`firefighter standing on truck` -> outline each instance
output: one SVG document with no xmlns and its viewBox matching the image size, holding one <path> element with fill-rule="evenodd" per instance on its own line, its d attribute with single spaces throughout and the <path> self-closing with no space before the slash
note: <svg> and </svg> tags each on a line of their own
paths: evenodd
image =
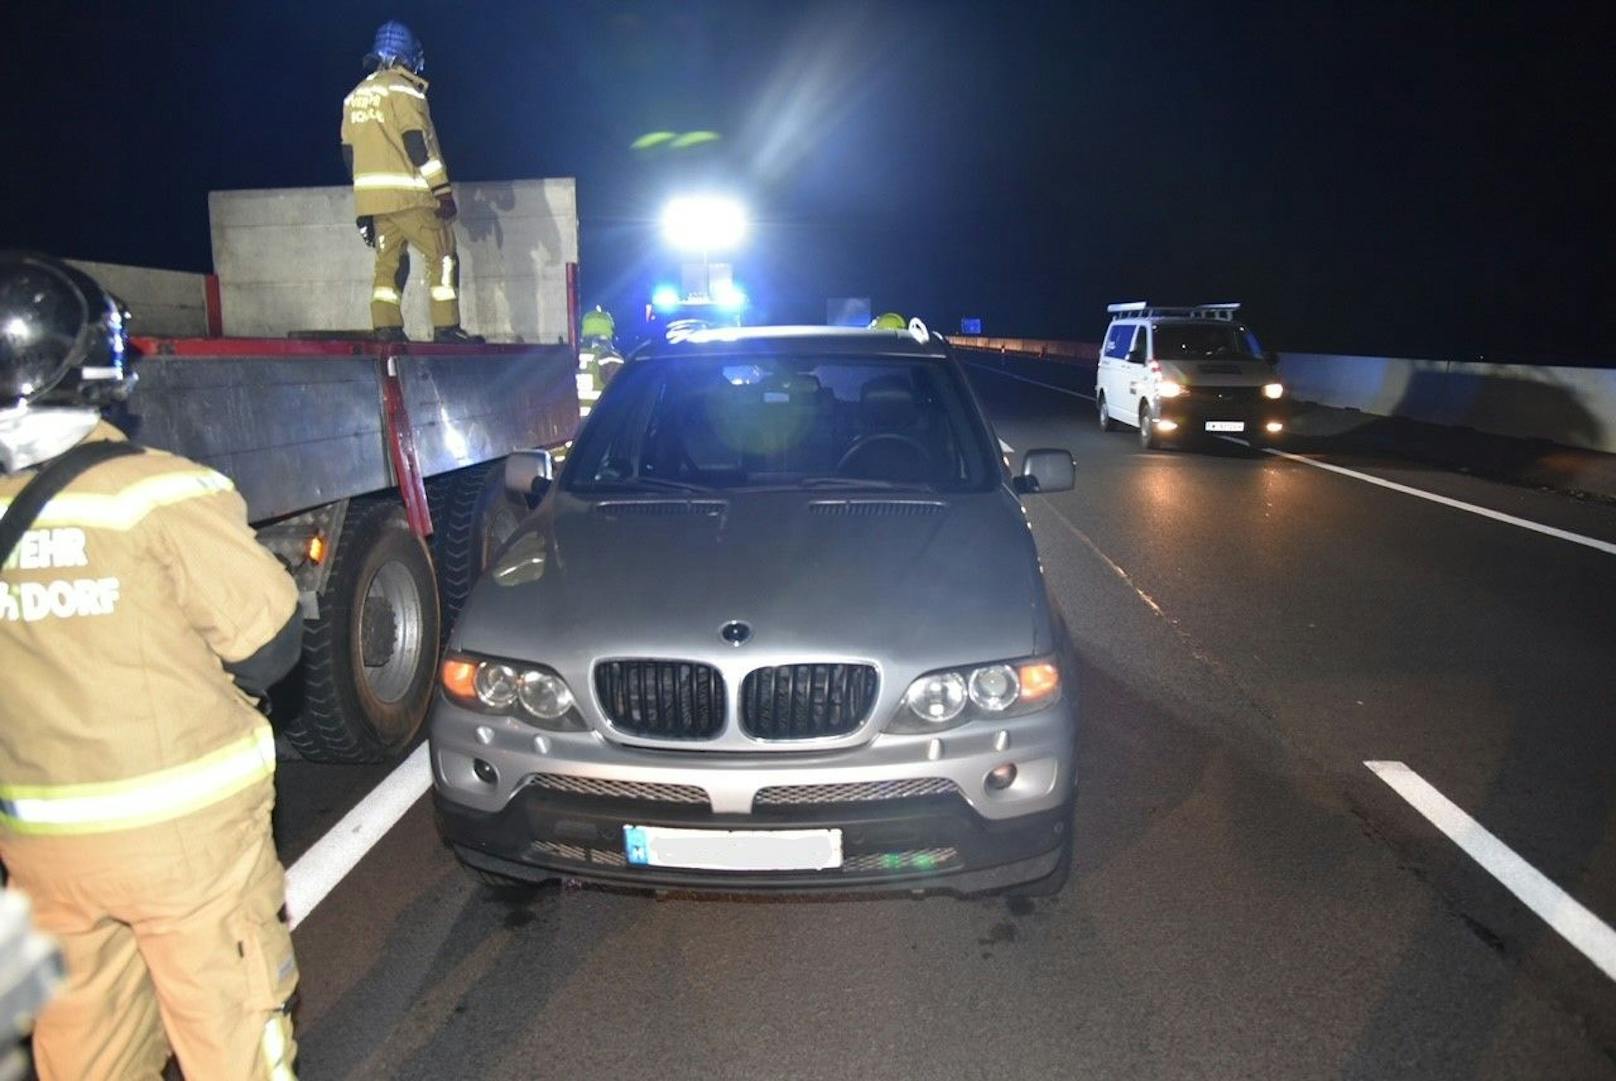
<svg viewBox="0 0 1616 1081">
<path fill-rule="evenodd" d="M 35 255 L 0 252 L 0 548 L 0 657 L 5 657 L 5 688 L 0 694 L 0 855 L 14 884 L 31 897 L 40 929 L 61 942 L 66 982 L 36 1020 L 34 1057 L 42 1081 L 160 1076 L 171 1051 L 192 1081 L 292 1078 L 294 1050 L 288 1004 L 299 978 L 284 907 L 284 879 L 270 830 L 275 754 L 273 733 L 252 701 L 296 664 L 302 623 L 294 581 L 247 527 L 245 503 L 225 476 L 178 456 L 133 446 L 100 413 L 131 387 L 121 308 L 93 280 L 64 264 Z"/>
<path fill-rule="evenodd" d="M 408 248 L 413 246 L 426 264 L 434 342 L 481 342 L 482 338 L 467 334 L 460 326 L 459 289 L 460 271 L 452 222 L 458 213 L 446 167 L 427 104 L 424 49 L 402 22 L 390 21 L 380 27 L 365 62 L 371 73 L 345 98 L 341 131 L 343 157 L 353 179 L 357 227 L 364 241 L 377 250 L 370 312 L 376 338 L 389 341 L 405 341 L 401 303 L 410 268 Z"/>
</svg>

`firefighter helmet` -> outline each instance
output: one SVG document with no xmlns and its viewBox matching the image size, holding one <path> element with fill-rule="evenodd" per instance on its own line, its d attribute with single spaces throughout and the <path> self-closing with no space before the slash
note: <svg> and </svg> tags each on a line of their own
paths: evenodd
<svg viewBox="0 0 1616 1081">
<path fill-rule="evenodd" d="M 599 339 L 612 339 L 615 334 L 615 321 L 611 315 L 598 305 L 592 310 L 584 313 L 581 322 L 581 335 L 584 340 Z"/>
<path fill-rule="evenodd" d="M 886 312 L 875 318 L 870 325 L 871 329 L 890 330 L 907 330 L 910 322 L 897 312 Z"/>
<path fill-rule="evenodd" d="M 0 252 L 0 410 L 31 404 L 82 405 L 98 407 L 127 396 L 135 381 L 127 346 L 127 313 L 122 304 L 86 274 L 58 260 L 26 252 Z"/>
<path fill-rule="evenodd" d="M 378 28 L 371 51 L 365 58 L 368 63 L 384 66 L 399 64 L 418 74 L 423 73 L 425 68 L 424 48 L 407 25 L 397 20 L 391 20 L 384 23 Z"/>
</svg>

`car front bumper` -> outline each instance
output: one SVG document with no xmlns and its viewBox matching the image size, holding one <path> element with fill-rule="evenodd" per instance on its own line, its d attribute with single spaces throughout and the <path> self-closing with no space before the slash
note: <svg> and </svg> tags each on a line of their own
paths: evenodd
<svg viewBox="0 0 1616 1081">
<path fill-rule="evenodd" d="M 998 889 L 1046 877 L 1059 867 L 1063 846 L 1070 844 L 1071 805 L 999 822 L 982 818 L 959 798 L 949 796 L 788 809 L 741 816 L 628 799 L 554 794 L 532 786 L 522 789 L 501 812 L 479 813 L 434 793 L 439 830 L 464 862 L 480 869 L 535 882 L 563 878 L 641 887 L 743 892 L 922 890 L 967 894 Z M 724 830 L 837 829 L 842 832 L 843 866 L 822 871 L 739 872 L 629 865 L 624 852 L 624 828 L 628 825 Z"/>
<path fill-rule="evenodd" d="M 653 751 L 619 745 L 595 733 L 540 733 L 518 721 L 475 714 L 440 698 L 432 716 L 431 746 L 438 828 L 466 864 L 533 882 L 565 877 L 640 886 L 734 891 L 920 889 L 973 894 L 1042 878 L 1055 870 L 1070 839 L 1076 729 L 1069 701 L 994 724 L 973 723 L 931 737 L 881 735 L 865 746 L 822 752 L 734 754 Z M 627 864 L 624 828 L 629 825 L 714 830 L 836 829 L 842 832 L 842 866 L 811 872 L 708 871 Z M 1007 762 L 1017 765 L 1017 779 L 1005 790 L 986 785 L 986 773 Z"/>
</svg>

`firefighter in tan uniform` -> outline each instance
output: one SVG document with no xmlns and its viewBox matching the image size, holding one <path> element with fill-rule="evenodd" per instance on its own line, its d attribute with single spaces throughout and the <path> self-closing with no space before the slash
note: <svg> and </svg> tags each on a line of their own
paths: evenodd
<svg viewBox="0 0 1616 1081">
<path fill-rule="evenodd" d="M 159 1077 L 172 1050 L 190 1081 L 293 1077 L 294 1046 L 287 1006 L 299 977 L 284 912 L 284 884 L 270 829 L 275 761 L 273 735 L 252 701 L 295 664 L 302 632 L 295 584 L 247 527 L 244 502 L 226 477 L 180 457 L 132 447 L 99 413 L 129 389 L 121 310 L 89 277 L 44 257 L 0 253 L 0 548 L 0 652 L 6 671 L 0 702 L 0 854 L 13 884 L 31 896 L 40 928 L 60 940 L 68 973 L 61 992 L 40 1014 L 34 1034 L 36 1064 L 42 1081 Z"/>
<path fill-rule="evenodd" d="M 424 50 L 406 25 L 392 20 L 379 27 L 372 51 L 365 59 L 372 72 L 345 98 L 341 131 L 343 158 L 353 177 L 357 226 L 364 241 L 376 249 L 371 315 L 377 339 L 405 341 L 401 303 L 410 268 L 408 248 L 413 246 L 425 261 L 435 342 L 481 342 L 460 328 L 459 265 L 451 223 L 458 213 L 443 157 L 427 105 Z"/>
</svg>

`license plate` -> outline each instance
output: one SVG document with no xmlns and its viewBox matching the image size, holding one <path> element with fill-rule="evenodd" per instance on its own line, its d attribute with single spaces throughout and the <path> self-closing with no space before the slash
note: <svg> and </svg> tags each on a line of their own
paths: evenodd
<svg viewBox="0 0 1616 1081">
<path fill-rule="evenodd" d="M 624 825 L 625 856 L 630 865 L 728 871 L 800 871 L 838 868 L 843 864 L 841 829 L 814 829 L 766 831 L 724 831 Z"/>
<path fill-rule="evenodd" d="M 1206 421 L 1205 430 L 1211 432 L 1243 432 L 1245 428 L 1245 421 Z"/>
</svg>

